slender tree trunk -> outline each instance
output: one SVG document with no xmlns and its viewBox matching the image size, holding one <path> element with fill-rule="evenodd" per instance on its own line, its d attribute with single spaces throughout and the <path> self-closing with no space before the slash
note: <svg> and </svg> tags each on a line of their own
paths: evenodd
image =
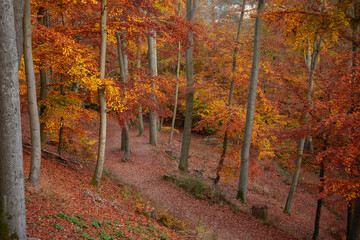
<svg viewBox="0 0 360 240">
<path fill-rule="evenodd" d="M 157 75 L 157 66 L 156 45 L 156 33 L 155 31 L 151 29 L 148 34 L 148 56 L 149 62 L 150 76 L 152 77 L 156 77 Z M 157 126 L 156 128 L 157 122 L 157 118 L 156 113 L 150 106 L 149 111 L 149 142 L 151 145 L 156 146 L 157 144 Z M 151 88 L 155 91 L 155 84 L 156 83 L 152 82 Z M 155 106 L 155 96 L 153 95 L 151 100 L 153 101 Z"/>
<path fill-rule="evenodd" d="M 321 48 L 322 42 L 320 39 L 319 42 L 315 41 L 312 54 L 309 46 L 308 51 L 304 58 L 305 58 L 305 62 L 308 68 L 309 76 L 309 84 L 307 94 L 307 101 L 310 103 L 312 99 L 312 95 L 315 82 L 314 79 L 314 74 L 316 69 Z M 296 169 L 293 175 L 291 184 L 287 200 L 285 205 L 284 212 L 285 213 L 291 214 L 291 205 L 297 184 L 301 168 L 302 159 L 303 155 L 305 142 L 306 138 L 304 136 L 300 141 L 297 161 L 296 162 Z M 306 113 L 303 117 L 304 126 L 306 126 L 310 117 L 310 113 Z M 312 139 L 310 135 L 309 139 Z M 311 147 L 312 145 L 312 140 L 311 141 Z"/>
<path fill-rule="evenodd" d="M 174 107 L 172 120 L 171 125 L 171 129 L 169 139 L 169 144 L 171 144 L 173 138 L 173 134 L 174 130 L 176 117 L 177 107 L 178 97 L 179 87 L 179 83 L 177 82 L 176 84 L 175 90 L 175 94 Z M 180 69 L 180 42 L 179 40 L 178 47 L 178 54 L 177 69 L 177 73 L 176 77 L 178 82 L 179 79 Z"/>
<path fill-rule="evenodd" d="M 0 51 L 0 137 L 1 135 L 0 148 L 0 233 L 1 239 L 6 240 L 15 239 L 26 240 L 26 221 L 24 189 L 24 180 L 22 150 L 21 125 L 20 108 L 19 85 L 18 71 L 20 63 L 19 56 L 22 52 L 22 44 L 16 44 L 22 41 L 22 27 L 23 1 L 17 0 L 13 1 L 9 0 L 3 0 L 0 6 L 0 42 L 1 44 Z"/>
<path fill-rule="evenodd" d="M 63 149 L 64 141 L 63 137 L 64 129 L 64 118 L 62 117 L 60 117 L 60 125 L 59 132 L 58 149 L 57 153 L 61 156 L 62 151 Z M 65 92 L 63 84 L 63 74 L 61 74 L 60 81 L 60 94 L 63 98 L 65 94 Z"/>
<path fill-rule="evenodd" d="M 323 199 L 321 198 L 319 198 L 317 202 L 317 206 L 316 213 L 315 222 L 314 231 L 312 239 L 315 240 L 316 240 L 319 234 L 320 224 L 321 210 L 323 202 Z M 320 167 L 320 171 L 319 175 L 320 181 L 322 184 L 324 181 L 324 162 L 321 162 Z M 321 186 L 319 193 L 320 195 L 324 189 L 323 190 L 323 186 Z"/>
<path fill-rule="evenodd" d="M 173 116 L 171 126 L 171 128 L 169 140 L 169 144 L 173 143 L 172 142 L 174 129 L 175 128 L 175 124 L 177 108 L 178 95 L 179 87 L 179 83 L 176 83 L 175 94 L 174 108 L 173 112 Z"/>
<path fill-rule="evenodd" d="M 104 160 L 105 154 L 106 132 L 107 114 L 105 94 L 105 87 L 98 87 L 98 95 L 100 106 L 100 118 L 99 141 L 99 145 L 97 161 L 96 167 L 93 178 L 92 177 L 91 184 L 94 186 L 99 187 L 99 186 L 103 171 Z M 107 15 L 106 0 L 101 0 L 101 21 L 100 25 L 101 29 L 101 34 L 100 57 L 100 77 L 102 80 L 105 76 L 105 65 L 106 51 L 107 33 L 107 29 L 106 25 Z"/>
<path fill-rule="evenodd" d="M 116 33 L 116 37 L 118 42 L 118 55 L 120 70 L 122 77 L 122 81 L 124 86 L 123 88 L 124 94 L 126 91 L 126 87 L 125 85 L 128 78 L 128 62 L 127 55 L 123 49 L 126 45 L 126 41 L 122 40 L 119 33 Z M 121 148 L 124 148 L 124 155 L 121 159 L 121 161 L 130 161 L 130 145 L 129 140 L 130 142 L 129 133 L 129 127 L 127 122 L 127 118 L 125 116 L 124 122 L 124 126 L 122 130 L 122 135 L 121 140 L 122 140 L 121 144 Z"/>
<path fill-rule="evenodd" d="M 40 100 L 45 100 L 48 93 L 47 87 L 49 83 L 49 79 L 46 72 L 46 68 L 44 66 L 40 66 Z M 40 126 L 41 147 L 43 149 L 44 149 L 46 144 L 46 123 L 41 121 Z M 43 15 L 46 15 L 46 9 L 42 7 L 39 10 L 38 15 L 41 15 L 41 17 L 38 17 L 38 21 L 44 26 L 48 27 L 48 17 Z M 40 108 L 39 114 L 40 118 L 45 118 L 45 113 L 46 107 L 42 105 Z"/>
<path fill-rule="evenodd" d="M 245 128 L 244 132 L 242 149 L 241 150 L 241 167 L 239 181 L 239 185 L 237 194 L 236 198 L 241 200 L 242 202 L 246 202 L 246 197 L 248 177 L 249 165 L 249 154 L 252 136 L 252 130 L 254 121 L 254 117 L 256 100 L 256 95 L 259 69 L 261 50 L 262 23 L 261 13 L 264 8 L 265 4 L 265 0 L 258 0 L 258 16 L 255 23 L 254 47 L 252 67 L 249 90 L 247 109 Z"/>
<path fill-rule="evenodd" d="M 177 84 L 176 82 L 175 93 L 175 97 L 174 104 L 173 115 L 171 125 L 171 127 L 169 139 L 169 143 L 170 145 L 172 141 L 175 124 L 177 108 L 178 95 L 179 85 L 178 81 L 179 81 L 180 74 L 181 48 L 181 43 L 182 42 L 178 41 L 178 48 L 177 61 L 176 76 Z M 177 16 L 179 17 L 180 15 L 181 3 L 179 0 L 178 5 L 178 11 Z"/>
<path fill-rule="evenodd" d="M 232 66 L 232 75 L 233 73 L 232 79 L 230 84 L 229 97 L 228 106 L 232 106 L 233 94 L 235 77 L 237 62 L 237 58 L 238 46 L 240 38 L 241 29 L 244 16 L 246 1 L 247 0 L 243 0 L 242 5 L 241 12 L 239 20 L 237 33 L 236 42 L 236 46 L 234 50 Z M 215 179 L 214 180 L 214 184 L 218 183 L 220 179 L 220 174 L 224 161 L 227 150 L 228 144 L 228 132 L 226 128 L 223 141 L 223 147 L 222 152 L 217 170 L 217 174 Z"/>
<path fill-rule="evenodd" d="M 138 125 L 139 131 L 139 136 L 144 136 L 145 134 L 143 119 L 143 113 L 141 104 L 139 104 L 138 107 L 139 114 L 138 115 L 138 119 L 139 127 Z M 137 53 L 136 68 L 141 68 L 141 57 L 140 46 L 140 42 L 139 45 L 137 48 Z"/>
<path fill-rule="evenodd" d="M 143 119 L 143 112 L 141 104 L 139 104 L 138 108 L 139 114 L 138 114 L 139 130 L 139 136 L 145 136 L 145 133 Z"/>
<path fill-rule="evenodd" d="M 194 86 L 194 82 L 193 59 L 193 31 L 190 29 L 187 35 L 188 44 L 186 52 L 186 77 L 187 81 L 186 94 L 186 107 L 185 120 L 183 132 L 182 145 L 180 158 L 179 162 L 179 166 L 178 168 L 182 171 L 186 171 L 188 166 L 188 162 L 190 146 L 191 135 L 193 112 Z M 187 21 L 191 22 L 195 21 L 195 16 L 196 10 L 197 0 L 186 0 L 187 12 Z"/>
<path fill-rule="evenodd" d="M 28 107 L 30 123 L 31 135 L 31 158 L 30 171 L 29 175 L 28 180 L 33 186 L 37 186 L 40 178 L 41 158 L 41 148 L 40 129 L 38 109 L 37 103 L 36 90 L 36 85 L 32 53 L 31 21 L 31 17 L 30 0 L 25 0 L 24 19 L 24 57 L 26 77 L 27 85 L 27 89 Z"/>
</svg>

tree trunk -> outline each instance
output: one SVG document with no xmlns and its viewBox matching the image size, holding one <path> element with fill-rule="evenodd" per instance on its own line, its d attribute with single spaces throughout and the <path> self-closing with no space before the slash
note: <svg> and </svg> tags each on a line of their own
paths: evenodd
<svg viewBox="0 0 360 240">
<path fill-rule="evenodd" d="M 234 50 L 233 56 L 232 69 L 232 75 L 233 73 L 232 79 L 230 84 L 229 97 L 228 106 L 232 105 L 233 96 L 234 84 L 236 69 L 237 58 L 238 46 L 240 38 L 241 29 L 245 11 L 246 0 L 243 0 L 242 5 L 241 12 L 239 20 L 237 33 L 236 42 L 236 46 Z M 224 161 L 227 150 L 228 142 L 228 133 L 226 128 L 223 141 L 223 147 L 222 152 L 219 163 L 217 169 L 217 174 L 215 179 L 214 180 L 214 184 L 218 183 L 220 179 L 220 174 Z"/>
<path fill-rule="evenodd" d="M 169 143 L 170 145 L 172 141 L 175 124 L 177 108 L 178 94 L 179 86 L 179 82 L 178 84 L 180 74 L 181 48 L 181 43 L 182 42 L 178 41 L 178 49 L 177 60 L 176 77 L 177 81 L 175 89 L 175 97 L 174 104 L 173 115 L 171 125 L 170 135 L 169 138 Z M 178 14 L 177 12 L 178 18 L 180 15 L 181 3 L 179 0 L 178 7 Z"/>
<path fill-rule="evenodd" d="M 27 86 L 27 94 L 29 117 L 30 121 L 31 139 L 31 159 L 30 170 L 28 180 L 33 186 L 37 186 L 40 178 L 41 158 L 41 148 L 40 129 L 38 109 L 37 103 L 36 90 L 36 85 L 34 69 L 32 53 L 31 21 L 31 15 L 30 0 L 25 0 L 24 19 L 24 28 L 23 26 L 24 34 L 24 57 L 25 67 Z"/>
<path fill-rule="evenodd" d="M 241 200 L 242 202 L 246 202 L 246 197 L 248 177 L 249 165 L 249 154 L 251 142 L 255 108 L 256 98 L 257 85 L 258 79 L 261 50 L 262 22 L 261 13 L 263 9 L 265 4 L 265 0 L 258 0 L 258 16 L 255 23 L 254 47 L 252 67 L 250 81 L 248 100 L 247 109 L 246 120 L 243 139 L 243 143 L 241 151 L 241 167 L 239 181 L 239 185 L 237 194 L 236 198 Z"/>
<path fill-rule="evenodd" d="M 45 100 L 48 93 L 47 87 L 49 83 L 49 79 L 46 72 L 46 68 L 44 66 L 40 66 L 40 100 Z M 38 17 L 38 21 L 44 26 L 48 27 L 48 17 L 43 15 L 46 15 L 46 9 L 42 7 L 38 10 L 38 15 L 41 15 L 41 17 Z M 46 144 L 46 132 L 45 127 L 46 129 L 46 123 L 41 121 L 40 126 L 41 147 L 43 149 L 44 149 Z M 40 118 L 44 118 L 46 108 L 42 105 L 40 108 L 39 114 Z"/>
<path fill-rule="evenodd" d="M 126 85 L 125 85 L 128 78 L 128 62 L 127 55 L 124 50 L 123 47 L 127 46 L 126 45 L 126 41 L 122 40 L 119 33 L 116 33 L 116 37 L 118 42 L 118 56 L 121 75 L 122 76 L 123 88 L 124 94 L 126 91 Z M 129 128 L 127 121 L 127 117 L 125 115 L 124 120 L 124 126 L 122 130 L 121 143 L 121 150 L 124 150 L 124 155 L 121 159 L 121 161 L 131 161 L 130 157 Z"/>
<path fill-rule="evenodd" d="M 138 126 L 139 132 L 139 136 L 144 136 L 145 134 L 143 119 L 143 113 L 141 104 L 139 104 L 138 107 L 138 112 L 139 110 L 138 117 L 138 121 L 139 125 Z M 141 68 L 141 59 L 140 46 L 140 42 L 137 48 L 137 53 L 136 68 Z"/>
<path fill-rule="evenodd" d="M 148 55 L 149 63 L 150 77 L 156 77 L 157 75 L 157 66 L 156 45 L 156 33 L 153 29 L 149 30 L 148 39 Z M 156 118 L 157 119 L 156 113 L 150 106 L 149 111 L 149 142 L 151 145 L 156 146 L 157 144 L 157 126 L 156 128 L 157 122 Z M 152 100 L 154 105 L 155 105 L 155 97 L 156 96 L 152 95 L 151 100 Z M 155 91 L 155 84 L 156 83 L 152 82 L 151 88 Z"/>
<path fill-rule="evenodd" d="M 321 210 L 323 202 L 323 199 L 321 198 L 319 198 L 317 202 L 317 206 L 316 213 L 315 222 L 314 231 L 312 239 L 315 240 L 316 240 L 319 234 L 320 224 Z M 320 167 L 320 175 L 319 173 L 320 182 L 323 183 L 324 181 L 324 162 L 321 162 Z M 323 190 L 323 186 L 321 186 L 319 193 L 320 195 Z"/>
<path fill-rule="evenodd" d="M 63 149 L 64 139 L 63 140 L 64 126 L 64 118 L 62 117 L 60 117 L 60 122 L 59 135 L 58 146 L 58 150 L 57 152 L 60 157 Z M 63 98 L 65 94 L 63 83 L 63 74 L 61 74 L 60 79 L 60 94 Z"/>
<path fill-rule="evenodd" d="M 308 68 L 309 76 L 309 84 L 307 94 L 307 101 L 310 103 L 312 99 L 312 95 L 315 82 L 314 79 L 314 74 L 316 69 L 321 48 L 322 42 L 320 39 L 319 42 L 315 41 L 312 53 L 311 54 L 310 46 L 306 55 L 304 56 L 305 62 Z M 293 175 L 291 185 L 286 203 L 285 205 L 284 212 L 285 213 L 291 214 L 291 205 L 297 184 L 301 167 L 302 160 L 304 149 L 305 142 L 306 138 L 304 136 L 300 141 L 297 161 L 296 162 L 296 169 Z M 304 126 L 306 126 L 310 117 L 310 113 L 307 113 L 303 116 Z M 310 135 L 308 139 L 311 139 L 311 147 L 312 145 L 312 139 Z"/>
<path fill-rule="evenodd" d="M 145 136 L 145 133 L 143 119 L 143 112 L 141 104 L 139 104 L 138 107 L 139 114 L 138 114 L 139 130 L 139 136 Z"/>
<path fill-rule="evenodd" d="M 102 176 L 103 170 L 105 152 L 106 134 L 107 112 L 106 106 L 105 91 L 105 87 L 98 87 L 98 93 L 100 108 L 100 119 L 99 140 L 99 144 L 97 162 L 96 167 L 93 178 L 92 177 L 91 184 L 94 186 L 99 187 L 100 181 Z M 106 50 L 107 32 L 106 23 L 107 17 L 106 0 L 101 0 L 101 21 L 100 25 L 101 29 L 101 34 L 100 57 L 100 77 L 102 80 L 105 76 L 105 66 Z"/>
<path fill-rule="evenodd" d="M 188 161 L 190 146 L 191 135 L 193 112 L 194 87 L 193 54 L 193 32 L 190 28 L 187 36 L 188 44 L 186 52 L 186 77 L 187 81 L 186 94 L 186 105 L 185 120 L 183 132 L 182 145 L 180 159 L 178 168 L 182 171 L 186 171 L 188 166 Z M 194 21 L 195 19 L 196 8 L 197 0 L 186 0 L 187 12 L 187 21 Z"/>
<path fill-rule="evenodd" d="M 2 139 L 0 143 L 0 233 L 1 239 L 7 240 L 14 239 L 26 240 L 26 219 L 24 189 L 24 180 L 22 150 L 21 125 L 20 108 L 19 85 L 18 71 L 20 63 L 18 55 L 22 53 L 22 45 L 16 44 L 22 40 L 16 38 L 22 38 L 22 27 L 23 1 L 19 1 L 3 0 L 0 6 L 0 70 L 0 135 Z"/>
</svg>

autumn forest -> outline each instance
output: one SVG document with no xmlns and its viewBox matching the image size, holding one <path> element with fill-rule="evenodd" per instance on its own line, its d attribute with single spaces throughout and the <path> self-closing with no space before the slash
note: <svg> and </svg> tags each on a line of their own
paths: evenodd
<svg viewBox="0 0 360 240">
<path fill-rule="evenodd" d="M 90 239 L 339 239 L 360 240 L 360 0 L 354 0 L 17 0 L 3 0 L 0 4 L 0 155 L 0 239 Z M 196 206 L 209 214 L 202 217 L 185 204 Z M 313 207 L 301 214 L 300 205 L 305 207 L 308 198 Z M 259 227 L 242 229 L 240 235 L 235 229 L 246 224 Z M 233 220 L 222 220 L 216 213 L 222 212 Z M 227 227 L 235 219 L 248 222 Z M 212 210 L 214 205 L 226 210 Z M 163 187 L 174 189 L 165 193 Z"/>
</svg>

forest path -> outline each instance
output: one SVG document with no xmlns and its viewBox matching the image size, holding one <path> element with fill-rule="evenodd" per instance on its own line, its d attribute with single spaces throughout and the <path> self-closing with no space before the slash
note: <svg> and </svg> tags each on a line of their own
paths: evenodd
<svg viewBox="0 0 360 240">
<path fill-rule="evenodd" d="M 269 227 L 264 225 L 261 220 L 255 218 L 249 214 L 239 213 L 235 213 L 227 206 L 216 204 L 209 205 L 208 201 L 195 199 L 194 197 L 173 183 L 161 179 L 163 175 L 170 172 L 177 173 L 177 161 L 166 156 L 165 150 L 175 150 L 167 144 L 169 132 L 159 132 L 158 141 L 158 146 L 149 146 L 149 135 L 140 137 L 138 135 L 137 129 L 131 128 L 130 132 L 131 162 L 119 162 L 123 154 L 120 150 L 121 129 L 117 123 L 113 120 L 109 120 L 107 131 L 107 140 L 105 168 L 123 182 L 132 185 L 142 194 L 156 205 L 163 209 L 167 209 L 181 220 L 190 223 L 195 227 L 202 221 L 208 233 L 206 239 L 240 240 L 245 239 L 261 240 L 266 239 L 294 239 L 286 233 L 275 227 Z M 201 154 L 209 157 L 203 149 L 194 150 L 194 146 L 199 146 L 201 139 L 198 137 L 192 137 L 192 150 L 191 155 Z M 181 138 L 180 134 L 175 134 L 174 141 L 177 149 L 180 149 L 179 140 Z M 208 161 L 201 162 L 201 166 L 205 168 Z M 173 151 L 173 155 L 179 155 L 178 151 Z M 208 146 L 203 145 L 204 149 L 206 147 L 211 150 Z M 217 238 L 211 238 L 211 236 L 217 236 Z M 212 161 L 214 165 L 217 161 Z"/>
</svg>

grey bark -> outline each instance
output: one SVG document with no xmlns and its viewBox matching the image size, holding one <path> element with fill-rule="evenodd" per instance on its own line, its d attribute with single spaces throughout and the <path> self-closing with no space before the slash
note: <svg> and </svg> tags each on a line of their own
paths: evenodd
<svg viewBox="0 0 360 240">
<path fill-rule="evenodd" d="M 241 13 L 239 18 L 237 34 L 236 40 L 236 44 L 233 55 L 232 70 L 233 76 L 230 85 L 229 95 L 228 106 L 232 105 L 234 86 L 235 77 L 237 62 L 237 55 L 240 36 L 245 10 L 246 0 L 243 0 L 241 9 Z M 224 136 L 223 143 L 222 152 L 217 170 L 217 175 L 215 179 L 214 180 L 214 184 L 218 183 L 220 179 L 220 174 L 224 161 L 227 150 L 228 142 L 228 132 L 226 129 Z"/>
<path fill-rule="evenodd" d="M 156 42 L 156 32 L 152 29 L 150 29 L 148 35 L 148 57 L 149 63 L 150 77 L 156 77 L 157 75 L 157 63 Z M 156 128 L 157 122 L 156 124 L 157 120 L 156 112 L 150 106 L 149 111 L 149 143 L 154 146 L 158 145 L 157 144 L 157 126 Z M 153 105 L 155 105 L 155 99 L 156 101 L 154 94 L 153 96 L 152 94 L 151 99 L 153 101 Z M 155 84 L 153 81 L 151 87 L 154 91 L 155 89 Z"/>
<path fill-rule="evenodd" d="M 46 68 L 44 66 L 40 66 L 40 100 L 45 100 L 48 93 L 47 87 L 49 83 L 49 78 L 46 72 Z M 46 132 L 45 127 L 46 129 L 46 123 L 41 121 L 40 126 L 41 146 L 42 149 L 44 149 L 46 144 Z M 46 13 L 46 9 L 41 7 L 39 10 L 38 15 L 42 15 L 42 16 L 38 18 L 39 22 L 43 25 L 47 27 L 48 27 L 48 17 L 43 15 L 47 14 Z M 44 116 L 46 108 L 45 106 L 41 106 L 40 108 L 39 115 L 40 113 L 40 118 L 44 118 L 46 116 Z"/>
<path fill-rule="evenodd" d="M 59 137 L 58 144 L 58 148 L 57 152 L 60 157 L 63 149 L 64 141 L 63 137 L 64 133 L 64 119 L 62 116 L 60 119 Z M 60 79 L 60 95 L 63 97 L 65 94 L 65 92 L 63 84 L 63 74 L 61 74 Z"/>
<path fill-rule="evenodd" d="M 307 96 L 306 98 L 309 103 L 311 102 L 314 85 L 315 83 L 314 78 L 314 74 L 317 66 L 318 60 L 320 53 L 322 42 L 320 39 L 319 42 L 315 41 L 312 53 L 309 46 L 307 53 L 304 57 L 308 69 L 309 75 L 309 84 L 307 92 Z M 287 200 L 285 205 L 284 212 L 285 213 L 291 214 L 291 206 L 296 187 L 297 185 L 300 172 L 306 138 L 304 136 L 300 141 L 297 161 L 296 162 L 296 168 L 293 174 L 290 188 Z M 306 126 L 310 117 L 310 113 L 307 113 L 303 116 L 304 126 Z"/>
<path fill-rule="evenodd" d="M 0 235 L 3 240 L 14 239 L 26 240 L 26 223 L 24 189 L 24 180 L 22 150 L 21 125 L 18 69 L 20 64 L 18 53 L 22 51 L 22 45 L 17 44 L 22 36 L 22 20 L 19 16 L 23 14 L 23 1 L 19 1 L 3 0 L 0 6 L 0 70 L 0 135 L 2 139 L 0 143 Z M 14 17 L 14 6 L 16 14 Z"/>
<path fill-rule="evenodd" d="M 138 112 L 139 110 L 138 117 L 138 122 L 139 136 L 144 136 L 145 134 L 143 119 L 143 116 L 142 107 L 140 103 L 138 106 Z M 140 46 L 140 42 L 139 45 L 137 48 L 137 53 L 136 68 L 138 68 L 138 70 L 141 66 L 141 57 Z"/>
<path fill-rule="evenodd" d="M 30 171 L 29 175 L 28 180 L 33 186 L 37 186 L 40 178 L 41 158 L 41 150 L 40 127 L 37 102 L 36 89 L 36 85 L 32 52 L 31 22 L 31 17 L 30 0 L 25 0 L 24 21 L 23 33 L 24 37 L 24 57 L 26 77 L 27 87 L 27 94 L 29 117 L 30 121 L 31 139 L 31 158 Z"/>
<path fill-rule="evenodd" d="M 237 194 L 236 198 L 241 200 L 242 202 L 246 202 L 246 197 L 248 177 L 249 167 L 249 155 L 251 143 L 252 135 L 252 130 L 254 121 L 254 117 L 256 100 L 256 96 L 258 77 L 261 52 L 262 21 L 261 15 L 260 15 L 265 5 L 265 0 L 258 0 L 258 15 L 256 19 L 255 26 L 254 45 L 253 58 L 249 89 L 247 109 L 245 126 L 243 139 L 243 143 L 241 151 L 241 167 L 239 181 L 239 185 Z"/>
<path fill-rule="evenodd" d="M 118 55 L 120 70 L 123 84 L 123 88 L 124 94 L 126 91 L 126 87 L 125 85 L 128 78 L 128 61 L 126 51 L 125 53 L 124 48 L 126 45 L 126 41 L 122 40 L 119 33 L 116 33 L 116 36 L 118 44 Z M 121 157 L 121 161 L 129 161 L 131 160 L 130 155 L 130 144 L 129 139 L 130 141 L 129 132 L 129 127 L 127 122 L 127 118 L 125 116 L 124 122 L 124 126 L 122 130 L 121 145 L 122 148 L 124 148 L 124 154 L 122 158 Z"/>
<path fill-rule="evenodd" d="M 97 162 L 95 171 L 92 179 L 91 184 L 99 188 L 99 186 L 103 171 L 104 160 L 105 154 L 106 134 L 107 114 L 105 94 L 105 87 L 98 87 L 98 95 L 100 107 L 100 121 L 99 138 L 99 142 Z M 101 0 L 101 21 L 100 25 L 101 29 L 101 34 L 100 57 L 100 77 L 102 80 L 105 76 L 105 65 L 106 53 L 107 31 L 106 23 L 107 19 L 107 5 L 106 0 Z"/>
<path fill-rule="evenodd" d="M 186 105 L 185 120 L 183 132 L 182 145 L 178 168 L 182 171 L 186 171 L 188 166 L 188 162 L 190 146 L 193 114 L 194 85 L 193 56 L 193 31 L 190 29 L 187 35 L 187 40 L 188 44 L 185 57 L 186 59 L 186 77 L 187 81 L 186 94 Z M 192 22 L 195 20 L 195 16 L 196 10 L 197 0 L 186 0 L 187 14 L 187 21 Z"/>
<path fill-rule="evenodd" d="M 175 97 L 174 104 L 173 115 L 171 125 L 171 127 L 169 139 L 169 144 L 171 144 L 173 136 L 174 129 L 176 117 L 177 108 L 178 94 L 179 82 L 178 84 L 180 74 L 180 70 L 181 52 L 181 44 L 179 40 L 178 45 L 177 64 L 176 73 L 176 77 L 177 81 L 175 89 Z M 180 16 L 181 3 L 179 0 L 178 7 L 178 16 Z"/>
<path fill-rule="evenodd" d="M 171 144 L 173 136 L 175 122 L 176 118 L 177 106 L 178 96 L 179 84 L 177 81 L 176 85 L 175 90 L 175 96 L 174 105 L 173 116 L 171 125 L 171 129 L 169 139 L 169 144 Z M 181 50 L 181 45 L 179 40 L 178 44 L 178 48 L 177 63 L 177 67 L 176 78 L 178 82 L 180 74 L 180 70 Z"/>
</svg>

